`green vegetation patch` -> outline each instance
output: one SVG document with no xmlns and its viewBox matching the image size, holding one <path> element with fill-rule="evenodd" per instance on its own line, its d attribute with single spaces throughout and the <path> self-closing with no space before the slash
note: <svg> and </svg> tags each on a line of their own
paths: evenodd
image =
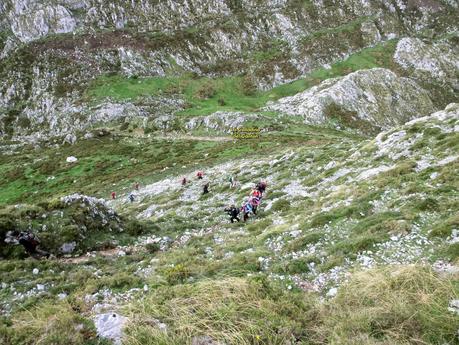
<svg viewBox="0 0 459 345">
<path fill-rule="evenodd" d="M 148 296 L 141 304 L 133 304 L 130 312 L 135 315 L 136 321 L 129 326 L 126 344 L 130 345 L 143 343 L 154 344 L 183 344 L 195 337 L 205 335 L 216 341 L 221 341 L 230 344 L 284 344 L 293 339 L 307 339 L 309 325 L 314 322 L 318 312 L 311 307 L 315 304 L 313 297 L 294 292 L 288 292 L 280 289 L 261 277 L 256 279 L 228 278 L 217 281 L 205 281 L 194 284 L 179 285 L 172 288 L 168 287 L 161 287 Z M 152 317 L 160 320 L 168 325 L 168 333 L 163 333 L 145 321 Z"/>
<path fill-rule="evenodd" d="M 330 69 L 322 68 L 313 71 L 303 78 L 288 84 L 281 85 L 264 92 L 255 90 L 253 78 L 249 75 L 243 76 L 212 78 L 198 77 L 188 74 L 177 76 L 136 78 L 138 77 L 128 78 L 120 76 L 111 76 L 107 75 L 99 77 L 90 85 L 84 97 L 97 103 L 111 97 L 114 101 L 132 101 L 151 96 L 176 96 L 183 97 L 186 102 L 186 108 L 179 113 L 185 115 L 206 115 L 219 110 L 236 111 L 256 111 L 270 100 L 274 100 L 301 92 L 322 81 L 330 78 L 342 76 L 361 69 L 367 69 L 377 67 L 393 67 L 392 58 L 396 45 L 396 40 L 391 40 L 370 48 L 366 48 L 352 55 L 344 61 L 333 64 Z M 257 58 L 262 59 L 272 58 L 269 50 L 261 53 Z"/>
</svg>

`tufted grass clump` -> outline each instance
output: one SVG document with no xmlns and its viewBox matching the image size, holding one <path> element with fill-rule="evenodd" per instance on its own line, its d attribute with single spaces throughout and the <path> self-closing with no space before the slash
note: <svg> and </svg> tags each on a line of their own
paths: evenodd
<svg viewBox="0 0 459 345">
<path fill-rule="evenodd" d="M 0 340 L 3 340 L 2 344 L 14 344 L 33 345 L 37 344 L 48 345 L 60 344 L 77 345 L 108 345 L 110 342 L 98 339 L 93 323 L 73 309 L 71 305 L 66 302 L 56 303 L 45 302 L 30 310 L 24 311 L 18 314 L 12 319 L 9 327 L 0 323 Z"/>
<path fill-rule="evenodd" d="M 455 344 L 459 318 L 457 314 L 448 311 L 449 301 L 458 297 L 458 291 L 452 280 L 439 278 L 431 269 L 415 266 L 400 266 L 398 267 L 387 267 L 379 269 L 355 273 L 349 283 L 341 288 L 336 298 L 329 303 L 324 314 L 323 330 L 327 333 L 327 343 L 347 345 L 356 344 L 366 345 L 375 344 Z"/>
<path fill-rule="evenodd" d="M 193 337 L 206 335 L 214 340 L 228 344 L 285 344 L 296 339 L 306 339 L 317 319 L 316 299 L 311 295 L 298 292 L 290 292 L 280 289 L 263 278 L 225 278 L 217 281 L 202 281 L 195 284 L 179 285 L 172 287 L 161 287 L 154 291 L 141 303 L 131 305 L 129 311 L 137 320 L 128 327 L 127 345 L 154 344 L 189 344 Z M 168 325 L 168 333 L 161 333 L 156 327 L 145 322 L 153 317 Z"/>
</svg>

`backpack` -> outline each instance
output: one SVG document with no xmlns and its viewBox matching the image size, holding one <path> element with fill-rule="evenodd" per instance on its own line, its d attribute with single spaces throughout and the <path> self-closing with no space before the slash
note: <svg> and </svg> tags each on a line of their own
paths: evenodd
<svg viewBox="0 0 459 345">
<path fill-rule="evenodd" d="M 244 212 L 247 213 L 251 213 L 253 210 L 252 205 L 250 203 L 246 203 L 244 206 Z"/>
<path fill-rule="evenodd" d="M 254 206 L 258 206 L 260 203 L 260 198 L 256 197 L 252 197 L 250 201 L 251 205 Z"/>
</svg>

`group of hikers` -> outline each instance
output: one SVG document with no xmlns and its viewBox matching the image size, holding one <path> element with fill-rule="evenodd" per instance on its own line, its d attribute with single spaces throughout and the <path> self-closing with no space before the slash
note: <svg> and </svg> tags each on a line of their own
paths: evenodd
<svg viewBox="0 0 459 345">
<path fill-rule="evenodd" d="M 208 194 L 209 192 L 209 186 L 210 184 L 211 183 L 207 182 L 203 184 L 203 190 L 202 194 Z M 204 172 L 202 171 L 198 171 L 196 174 L 197 179 L 199 180 L 203 180 L 204 178 Z M 183 177 L 181 181 L 181 185 L 184 186 L 188 183 L 188 179 L 187 181 L 186 177 Z"/>
<path fill-rule="evenodd" d="M 267 186 L 267 182 L 258 182 L 255 187 L 251 192 L 248 199 L 244 202 L 240 208 L 236 207 L 235 205 L 231 205 L 224 209 L 224 210 L 230 217 L 231 224 L 235 221 L 240 221 L 239 215 L 242 213 L 244 222 L 247 221 L 250 215 L 256 215 L 260 204 Z M 44 257 L 48 258 L 51 254 L 39 248 L 40 242 L 36 235 L 29 231 L 24 231 L 20 232 L 16 231 L 8 231 L 5 242 L 13 244 L 19 244 L 23 246 L 25 250 L 31 257 L 36 258 Z M 128 195 L 129 201 L 132 203 L 135 199 L 134 192 L 140 190 L 140 184 L 136 181 L 133 186 L 134 191 L 132 192 Z M 234 188 L 237 183 L 233 176 L 229 176 L 228 180 L 229 182 L 230 188 Z M 210 183 L 208 181 L 203 184 L 203 195 L 209 193 L 209 187 Z M 204 179 L 204 171 L 198 171 L 196 177 L 199 181 Z M 181 181 L 182 186 L 185 186 L 188 182 L 185 176 Z M 113 200 L 117 198 L 116 192 L 111 192 L 111 197 Z"/>
<path fill-rule="evenodd" d="M 263 181 L 256 183 L 254 190 L 253 188 L 248 199 L 243 204 L 240 209 L 233 204 L 229 206 L 224 210 L 230 217 L 231 224 L 232 222 L 233 224 L 235 220 L 239 222 L 239 215 L 242 211 L 243 217 L 243 221 L 246 222 L 251 214 L 255 215 L 257 214 L 257 210 L 260 204 L 263 197 L 263 193 L 264 193 L 267 187 L 267 183 Z"/>
<path fill-rule="evenodd" d="M 234 205 L 227 206 L 224 210 L 230 217 L 231 224 L 235 221 L 240 221 L 239 215 L 242 213 L 243 217 L 242 218 L 245 223 L 251 215 L 257 215 L 257 210 L 260 204 L 267 186 L 267 182 L 261 181 L 255 184 L 255 188 L 251 192 L 248 199 L 244 202 L 240 208 L 239 208 Z M 236 188 L 237 182 L 233 175 L 229 175 L 228 180 L 230 188 Z M 210 182 L 207 182 L 202 185 L 202 194 L 204 195 L 209 193 Z M 197 180 L 204 180 L 204 172 L 200 170 L 196 174 Z M 181 186 L 186 186 L 189 182 L 185 176 L 180 180 Z M 135 197 L 132 191 L 128 196 L 131 203 L 135 201 Z M 139 191 L 139 182 L 134 182 L 134 190 Z M 116 199 L 116 192 L 111 192 L 112 199 Z"/>
<path fill-rule="evenodd" d="M 129 199 L 131 203 L 135 201 L 135 196 L 133 192 L 131 192 L 130 194 L 129 192 L 128 199 Z M 140 184 L 137 182 L 135 182 L 133 186 L 134 188 L 134 190 L 139 191 L 140 187 Z M 113 191 L 111 193 L 111 199 L 114 200 L 116 199 L 116 193 L 117 192 Z"/>
</svg>

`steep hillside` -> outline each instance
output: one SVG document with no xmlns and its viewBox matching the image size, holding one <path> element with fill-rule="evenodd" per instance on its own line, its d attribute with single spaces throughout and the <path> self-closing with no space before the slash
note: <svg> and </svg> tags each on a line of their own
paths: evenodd
<svg viewBox="0 0 459 345">
<path fill-rule="evenodd" d="M 448 0 L 347 0 L 197 1 L 7 0 L 0 2 L 0 282 L 0 343 L 8 345 L 62 344 L 123 345 L 327 345 L 447 345 L 459 344 L 459 96 L 458 3 Z M 259 181 L 268 183 L 256 213 L 233 223 L 224 208 L 244 206 Z"/>
<path fill-rule="evenodd" d="M 75 256 L 83 249 L 115 248 L 81 258 L 44 261 L 5 261 L 2 271 L 16 264 L 15 274 L 4 277 L 2 309 L 13 321 L 13 326 L 3 337 L 11 343 L 32 341 L 22 324 L 30 319 L 18 311 L 40 297 L 50 301 L 62 299 L 57 306 L 40 303 L 35 317 L 46 321 L 49 313 L 61 313 L 69 321 L 59 318 L 53 332 L 63 328 L 62 322 L 78 323 L 81 317 L 69 308 L 76 304 L 86 318 L 94 318 L 99 332 L 118 323 L 104 324 L 100 319 L 113 314 L 128 325 L 126 343 L 137 343 L 147 336 L 154 343 L 189 343 L 204 338 L 231 344 L 256 342 L 279 345 L 296 338 L 295 343 L 324 344 L 336 339 L 378 339 L 363 328 L 363 323 L 387 320 L 382 312 L 374 312 L 363 320 L 354 319 L 341 335 L 335 334 L 334 327 L 345 327 L 343 317 L 356 318 L 345 305 L 362 294 L 367 294 L 370 301 L 387 304 L 393 318 L 390 324 L 375 326 L 386 341 L 402 344 L 392 336 L 409 341 L 412 336 L 436 343 L 455 340 L 457 316 L 446 308 L 456 297 L 457 260 L 458 158 L 459 106 L 453 103 L 443 111 L 409 122 L 404 126 L 381 134 L 369 141 L 337 131 L 305 126 L 300 132 L 266 132 L 258 142 L 226 141 L 224 136 L 199 140 L 191 138 L 160 139 L 161 146 L 172 145 L 173 163 L 165 156 L 155 175 L 148 172 L 142 177 L 142 164 L 125 162 L 119 158 L 106 176 L 108 184 L 96 179 L 92 184 L 86 176 L 98 176 L 84 166 L 97 154 L 87 151 L 87 143 L 82 142 L 67 148 L 68 152 L 87 154 L 78 160 L 80 174 L 69 174 L 74 167 L 60 168 L 39 190 L 90 190 L 97 186 L 98 193 L 108 196 L 111 190 L 123 191 L 109 205 L 123 215 L 138 220 L 122 238 L 114 232 L 105 237 L 73 238 Z M 268 181 L 268 189 L 258 215 L 247 223 L 230 223 L 222 208 L 231 203 L 239 204 L 246 199 L 254 182 L 260 179 Z M 49 228 L 48 211 L 21 206 L 15 227 L 36 229 L 43 240 Z M 414 279 L 416 284 L 426 284 L 422 291 L 438 302 L 408 305 L 420 290 L 406 291 L 404 286 Z M 119 179 L 125 168 L 143 182 L 132 203 L 127 198 L 133 179 Z M 133 136 L 103 144 L 121 146 L 143 145 L 150 140 L 146 137 Z M 411 318 L 410 308 L 422 308 L 426 312 L 406 329 L 395 329 L 397 324 Z M 67 233 L 82 226 L 72 212 L 82 213 L 78 209 L 65 211 L 71 219 L 60 223 Z M 202 184 L 194 178 L 195 170 L 205 167 L 206 181 L 211 181 L 210 194 L 202 195 Z M 78 344 L 93 338 L 90 324 L 73 338 Z M 242 320 L 265 323 L 272 318 L 279 320 L 269 328 L 244 325 Z M 21 200 L 38 203 L 47 195 L 40 193 L 22 196 Z M 409 299 L 397 308 L 386 293 Z M 296 318 L 286 310 L 270 311 L 269 304 L 278 308 L 298 308 Z M 37 323 L 33 327 L 47 339 L 54 336 Z M 229 188 L 228 174 L 237 176 L 237 188 Z M 264 317 L 248 302 L 261 303 Z M 111 157 L 99 157 L 99 164 L 106 167 Z M 221 308 L 229 297 L 232 307 L 225 312 Z M 195 304 L 195 316 L 185 309 L 190 303 Z M 315 299 L 321 295 L 331 300 L 323 304 Z M 186 187 L 179 183 L 184 175 L 190 182 Z M 221 326 L 217 321 L 222 311 L 226 316 Z M 39 182 L 32 165 L 29 175 Z M 271 149 L 262 143 L 280 142 Z M 56 282 L 55 270 L 64 272 Z M 385 284 L 393 284 L 391 293 L 384 288 Z M 181 141 L 188 149 L 177 151 Z M 19 177 L 13 185 L 26 184 Z M 395 273 L 400 281 L 389 283 Z M 301 332 L 294 326 L 302 324 L 305 330 Z M 63 254 L 58 244 L 54 254 Z M 95 225 L 89 233 L 103 228 Z M 65 184 L 69 177 L 75 186 Z M 60 339 L 71 339 L 64 332 Z M 32 267 L 38 268 L 38 275 L 33 274 Z M 45 240 L 46 249 L 54 250 Z M 98 144 L 103 153 L 108 148 Z M 188 152 L 198 152 L 196 159 Z M 23 276 L 19 287 L 17 275 Z"/>
</svg>

